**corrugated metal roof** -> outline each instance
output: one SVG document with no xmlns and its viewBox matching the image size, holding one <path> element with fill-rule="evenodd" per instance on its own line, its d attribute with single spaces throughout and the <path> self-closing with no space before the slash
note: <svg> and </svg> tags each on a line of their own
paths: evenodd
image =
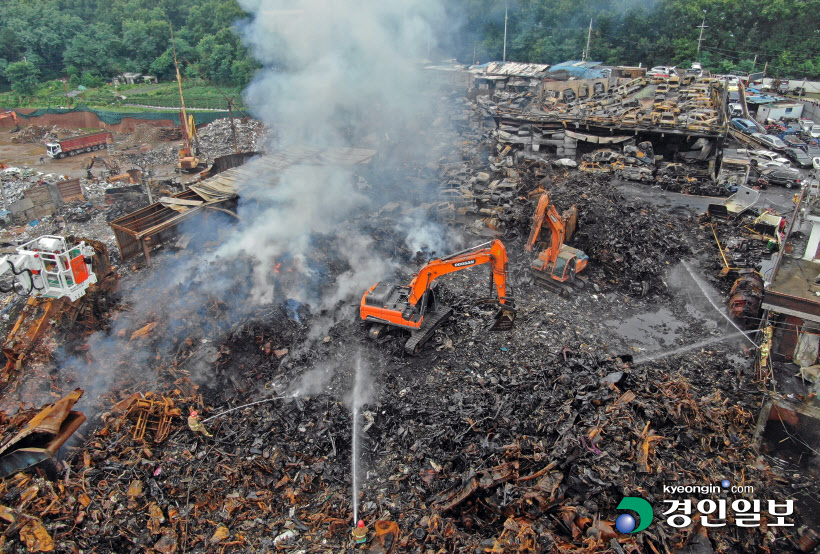
<svg viewBox="0 0 820 554">
<path fill-rule="evenodd" d="M 515 62 L 491 62 L 486 65 L 485 72 L 491 75 L 505 75 L 519 77 L 542 78 L 551 66 L 544 64 L 523 63 Z"/>
<path fill-rule="evenodd" d="M 271 179 L 277 172 L 294 165 L 349 166 L 367 163 L 376 155 L 377 150 L 354 148 L 335 148 L 321 149 L 299 146 L 292 146 L 287 149 L 258 157 L 241 166 L 226 170 L 210 178 L 189 186 L 189 188 L 210 201 L 229 198 L 239 193 L 244 186 L 256 182 L 261 178 Z"/>
</svg>

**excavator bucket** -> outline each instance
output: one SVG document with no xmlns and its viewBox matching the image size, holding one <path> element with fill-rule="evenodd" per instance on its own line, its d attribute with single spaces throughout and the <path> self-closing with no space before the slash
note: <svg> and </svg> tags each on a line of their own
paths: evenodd
<svg viewBox="0 0 820 554">
<path fill-rule="evenodd" d="M 517 315 L 517 311 L 509 299 L 504 305 L 498 299 L 482 299 L 476 305 L 495 305 L 499 307 L 494 316 L 494 321 L 487 329 L 488 332 L 501 332 L 511 330 Z"/>
<path fill-rule="evenodd" d="M 515 319 L 517 315 L 517 311 L 513 308 L 502 304 L 495 316 L 495 321 L 488 331 L 493 332 L 497 332 L 508 331 L 512 329 Z"/>
</svg>

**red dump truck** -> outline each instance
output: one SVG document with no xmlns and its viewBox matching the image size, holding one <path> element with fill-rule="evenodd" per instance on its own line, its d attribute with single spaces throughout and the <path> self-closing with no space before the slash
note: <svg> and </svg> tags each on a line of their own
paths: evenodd
<svg viewBox="0 0 820 554">
<path fill-rule="evenodd" d="M 83 152 L 89 152 L 105 148 L 109 143 L 113 142 L 113 135 L 109 132 L 102 132 L 59 140 L 57 140 L 46 143 L 47 153 L 51 158 L 64 158 L 67 156 L 73 156 Z"/>
</svg>

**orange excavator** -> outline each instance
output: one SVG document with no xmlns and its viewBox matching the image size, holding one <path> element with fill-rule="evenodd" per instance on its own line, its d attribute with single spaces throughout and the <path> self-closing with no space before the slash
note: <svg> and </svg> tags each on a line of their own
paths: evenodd
<svg viewBox="0 0 820 554">
<path fill-rule="evenodd" d="M 549 246 L 541 252 L 531 265 L 533 277 L 539 284 L 564 296 L 568 296 L 573 289 L 584 289 L 585 281 L 576 275 L 586 267 L 589 257 L 582 251 L 564 244 L 572 235 L 577 224 L 578 213 L 575 206 L 565 211 L 563 217 L 559 215 L 554 205 L 550 203 L 549 193 L 544 192 L 541 196 L 533 218 L 533 223 L 526 247 L 527 252 L 531 252 L 538 241 L 543 224 L 546 222 L 551 232 L 551 241 Z"/>
<path fill-rule="evenodd" d="M 436 279 L 443 275 L 487 263 L 491 264 L 491 293 L 495 291 L 496 297 L 478 300 L 476 304 L 499 304 L 500 308 L 489 331 L 506 331 L 511 329 L 516 315 L 512 300 L 506 296 L 507 262 L 506 248 L 499 239 L 491 241 L 427 263 L 412 280 L 409 286 L 398 286 L 386 283 L 378 283 L 366 291 L 361 301 L 360 312 L 361 319 L 371 324 L 370 337 L 377 340 L 390 327 L 411 332 L 404 346 L 405 352 L 416 356 L 425 343 L 453 312 L 452 308 L 439 304 Z"/>
<path fill-rule="evenodd" d="M 12 118 L 15 124 L 15 128 L 11 132 L 16 132 L 20 130 L 18 118 L 16 112 L 11 110 L 7 110 L 9 111 L 0 112 L 0 119 Z"/>
</svg>

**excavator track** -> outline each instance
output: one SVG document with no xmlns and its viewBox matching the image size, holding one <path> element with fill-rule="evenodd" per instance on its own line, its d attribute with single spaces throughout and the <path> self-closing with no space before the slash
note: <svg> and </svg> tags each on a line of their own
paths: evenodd
<svg viewBox="0 0 820 554">
<path fill-rule="evenodd" d="M 418 355 L 424 345 L 432 336 L 437 328 L 447 320 L 453 312 L 451 307 L 441 306 L 438 310 L 425 316 L 422 325 L 419 329 L 412 331 L 410 337 L 404 345 L 405 352 L 411 355 Z"/>
<path fill-rule="evenodd" d="M 532 275 L 535 283 L 556 293 L 564 297 L 568 297 L 579 291 L 586 289 L 586 280 L 576 275 L 572 281 L 561 282 L 554 279 L 547 273 L 540 272 L 533 270 Z"/>
</svg>

